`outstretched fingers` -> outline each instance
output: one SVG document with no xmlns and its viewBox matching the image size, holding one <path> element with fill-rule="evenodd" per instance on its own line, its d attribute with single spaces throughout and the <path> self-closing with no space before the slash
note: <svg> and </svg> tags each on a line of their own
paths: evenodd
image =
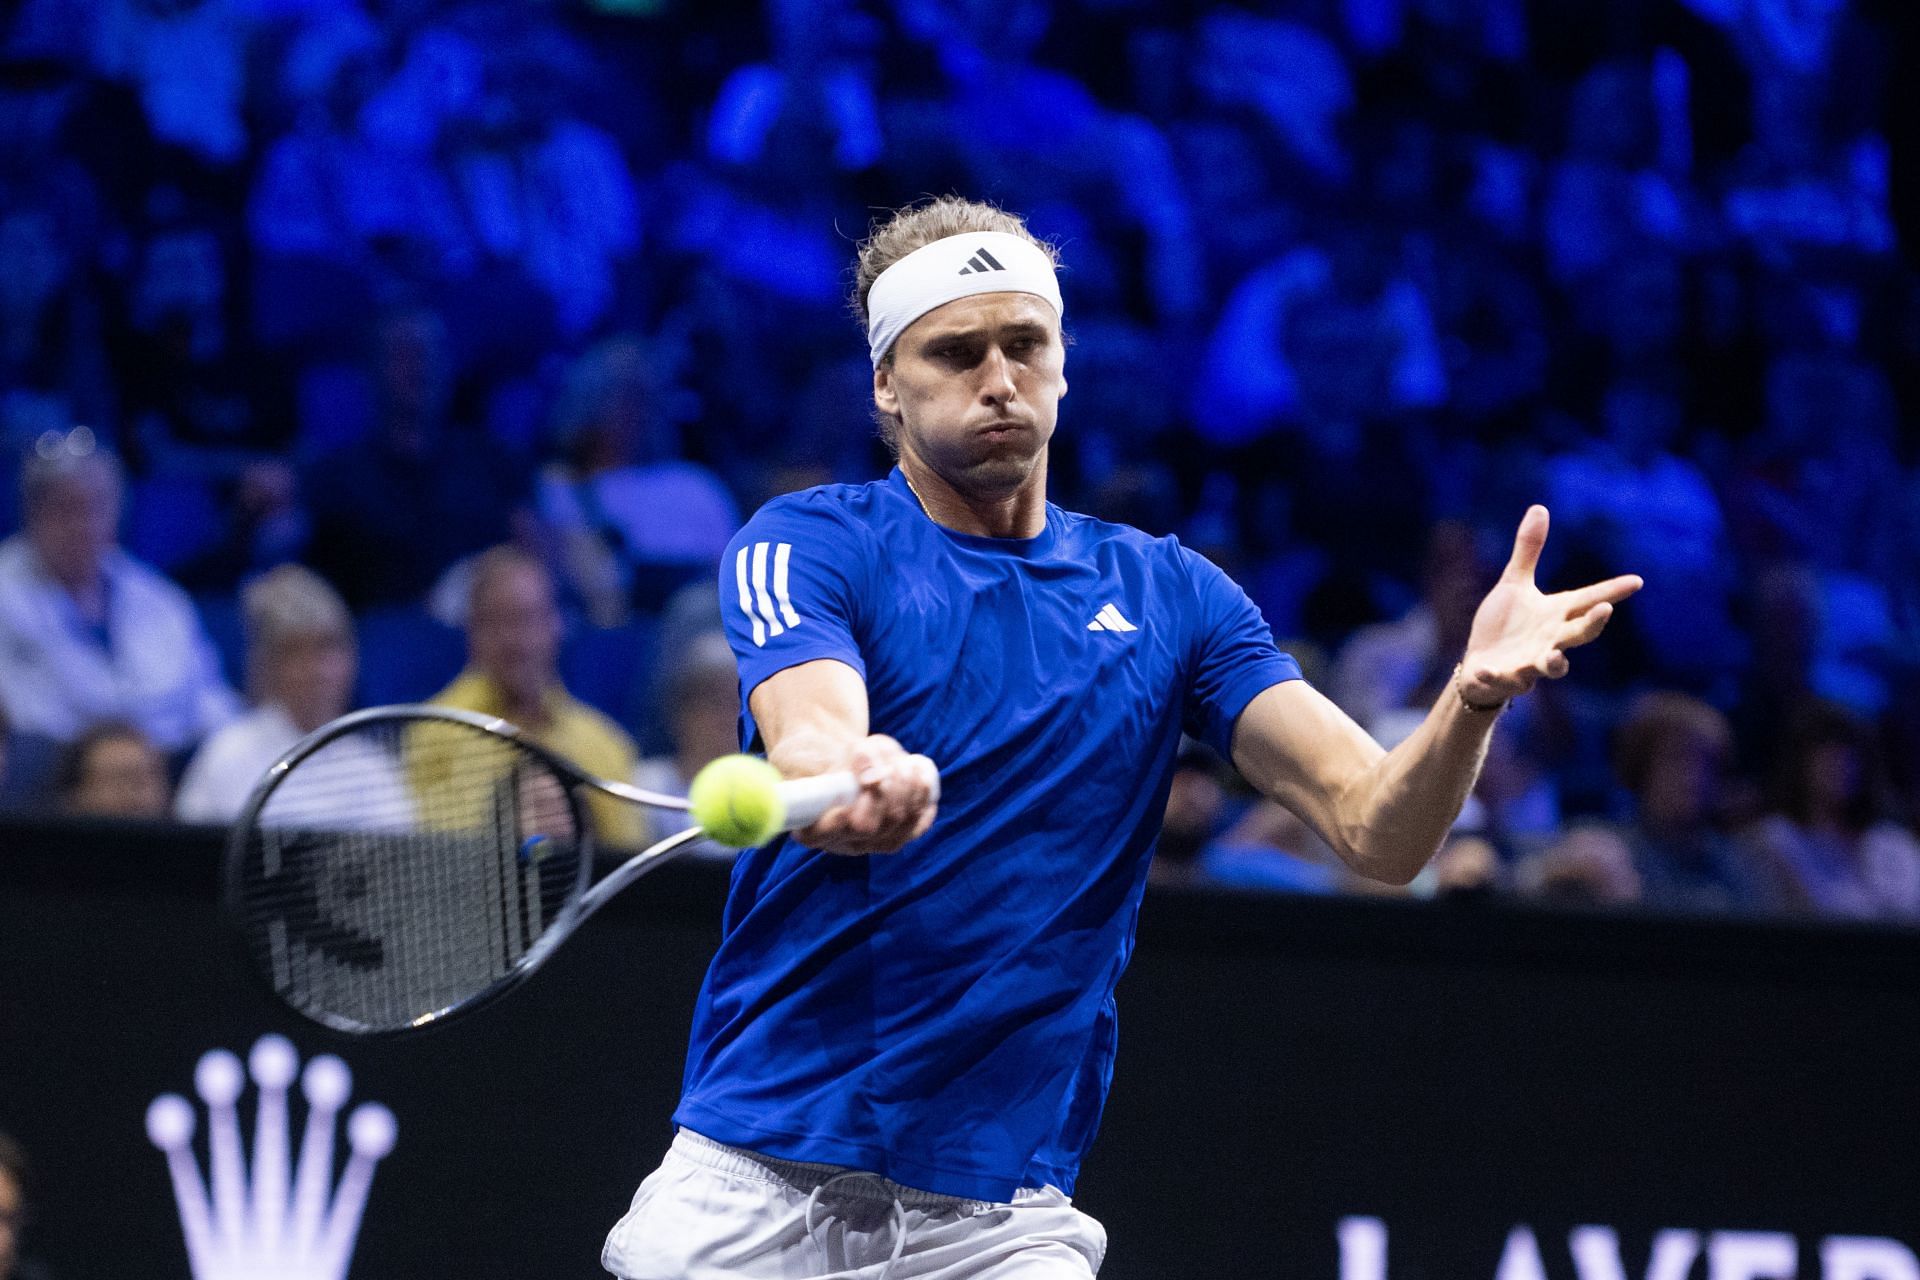
<svg viewBox="0 0 1920 1280">
<path fill-rule="evenodd" d="M 1612 617 L 1614 610 L 1612 603 L 1602 601 L 1568 622 L 1564 624 L 1556 646 L 1562 650 L 1585 645 L 1598 638 Z"/>
<path fill-rule="evenodd" d="M 1565 608 L 1567 617 L 1576 617 L 1592 609 L 1595 605 L 1603 603 L 1610 605 L 1618 603 L 1638 592 L 1645 583 L 1639 575 L 1625 574 L 1581 588 L 1559 593 L 1559 597 Z"/>
<path fill-rule="evenodd" d="M 1546 507 L 1536 504 L 1528 508 L 1516 533 L 1513 550 L 1503 574 L 1503 580 L 1513 582 L 1531 582 L 1547 538 L 1549 526 L 1549 515 Z"/>
</svg>

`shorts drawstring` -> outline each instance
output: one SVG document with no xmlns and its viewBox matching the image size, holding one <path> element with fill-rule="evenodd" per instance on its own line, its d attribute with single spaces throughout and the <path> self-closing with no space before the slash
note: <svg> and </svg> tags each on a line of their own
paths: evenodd
<svg viewBox="0 0 1920 1280">
<path fill-rule="evenodd" d="M 846 1170 L 816 1184 L 809 1193 L 806 1203 L 804 1221 L 806 1234 L 812 1239 L 815 1227 L 814 1216 L 822 1193 L 837 1183 L 851 1179 L 870 1179 L 886 1190 L 887 1180 L 864 1170 Z M 891 1254 L 875 1280 L 885 1280 L 903 1253 L 907 1237 L 905 1209 L 898 1195 L 889 1192 L 895 1238 Z"/>
</svg>

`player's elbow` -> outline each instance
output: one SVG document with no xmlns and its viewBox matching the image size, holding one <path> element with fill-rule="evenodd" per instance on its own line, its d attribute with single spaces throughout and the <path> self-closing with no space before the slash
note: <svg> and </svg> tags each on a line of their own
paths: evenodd
<svg viewBox="0 0 1920 1280">
<path fill-rule="evenodd" d="M 1362 878 L 1393 887 L 1405 887 L 1417 877 L 1438 850 L 1438 846 L 1400 847 L 1376 840 L 1347 844 L 1339 850 L 1342 859 L 1351 871 Z"/>
<path fill-rule="evenodd" d="M 1410 866 L 1375 864 L 1354 867 L 1355 872 L 1364 878 L 1389 887 L 1402 888 L 1412 883 L 1424 866 L 1424 862 Z"/>
</svg>

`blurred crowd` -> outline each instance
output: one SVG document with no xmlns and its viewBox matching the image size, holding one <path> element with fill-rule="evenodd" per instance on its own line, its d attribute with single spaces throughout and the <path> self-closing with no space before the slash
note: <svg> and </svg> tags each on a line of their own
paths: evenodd
<svg viewBox="0 0 1920 1280">
<path fill-rule="evenodd" d="M 670 789 L 733 742 L 736 696 L 713 583 L 716 558 L 747 510 L 801 484 L 874 478 L 889 462 L 867 423 L 868 365 L 845 303 L 854 243 L 877 209 L 948 189 L 1001 202 L 1063 248 L 1073 384 L 1052 461 L 1059 503 L 1183 538 L 1242 581 L 1313 680 L 1387 743 L 1440 694 L 1525 504 L 1550 505 L 1549 584 L 1637 571 L 1649 584 L 1572 674 L 1509 711 L 1458 834 L 1415 890 L 1855 918 L 1920 918 L 1920 536 L 1920 437 L 1901 410 L 1920 394 L 1920 302 L 1890 208 L 1889 33 L 1846 0 L 1303 0 L 1243 6 L 1116 0 L 772 0 L 763 4 L 524 4 L 508 0 L 22 0 L 0 49 L 0 536 L 0 803 L 224 822 L 277 751 L 350 705 L 431 698 L 506 715 L 598 771 Z M 1353 887 L 1313 835 L 1196 746 L 1180 760 L 1157 877 L 1315 892 Z"/>
</svg>

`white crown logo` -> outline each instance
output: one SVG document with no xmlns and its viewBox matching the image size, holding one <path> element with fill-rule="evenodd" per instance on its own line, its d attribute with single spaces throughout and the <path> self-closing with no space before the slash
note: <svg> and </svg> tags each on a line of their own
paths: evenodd
<svg viewBox="0 0 1920 1280">
<path fill-rule="evenodd" d="M 351 1093 L 351 1074 L 345 1063 L 331 1054 L 312 1058 L 302 1075 L 295 1047 L 284 1037 L 267 1034 L 254 1043 L 247 1065 L 259 1092 L 249 1184 L 236 1105 L 246 1081 L 239 1058 L 223 1048 L 203 1055 L 195 1071 L 195 1089 L 207 1105 L 210 1183 L 203 1181 L 192 1147 L 196 1118 L 194 1108 L 179 1094 L 162 1094 L 149 1107 L 145 1124 L 152 1143 L 166 1154 L 194 1280 L 344 1280 L 376 1165 L 392 1149 L 398 1129 L 392 1112 L 378 1103 L 362 1103 L 346 1121 L 350 1155 L 336 1189 L 333 1184 L 335 1120 Z M 309 1110 L 296 1171 L 289 1143 L 288 1091 L 298 1073 Z"/>
</svg>

